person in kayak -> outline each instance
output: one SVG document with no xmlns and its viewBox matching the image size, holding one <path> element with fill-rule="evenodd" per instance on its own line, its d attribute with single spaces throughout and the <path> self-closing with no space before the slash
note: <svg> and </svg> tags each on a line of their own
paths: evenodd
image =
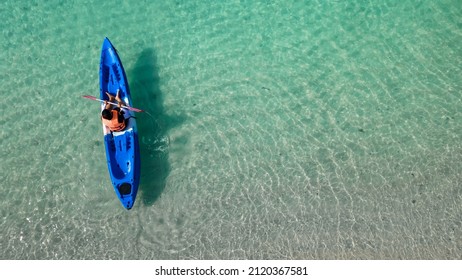
<svg viewBox="0 0 462 280">
<path fill-rule="evenodd" d="M 124 117 L 124 111 L 120 109 L 122 105 L 126 105 L 120 97 L 119 94 L 120 90 L 117 90 L 117 93 L 115 97 L 107 92 L 106 93 L 109 99 L 109 102 L 117 101 L 118 105 L 117 107 L 113 108 L 112 104 L 105 101 L 105 108 L 102 112 L 102 121 L 104 125 L 108 127 L 111 132 L 115 132 L 124 130 L 126 126 L 126 120 Z"/>
</svg>

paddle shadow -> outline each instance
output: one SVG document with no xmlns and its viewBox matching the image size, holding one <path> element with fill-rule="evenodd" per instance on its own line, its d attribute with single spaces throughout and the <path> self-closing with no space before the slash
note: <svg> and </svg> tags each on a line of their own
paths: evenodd
<svg viewBox="0 0 462 280">
<path fill-rule="evenodd" d="M 148 112 L 149 113 L 137 113 L 137 123 L 139 136 L 141 159 L 141 174 L 139 190 L 141 193 L 141 201 L 146 205 L 152 205 L 161 195 L 165 187 L 167 178 L 170 172 L 169 155 L 169 142 L 168 131 L 172 128 L 179 125 L 184 121 L 184 117 L 180 116 L 170 116 L 166 114 L 164 106 L 163 94 L 159 85 L 160 80 L 157 65 L 157 59 L 154 49 L 149 48 L 142 51 L 134 67 L 131 72 L 131 92 L 134 105 Z"/>
</svg>

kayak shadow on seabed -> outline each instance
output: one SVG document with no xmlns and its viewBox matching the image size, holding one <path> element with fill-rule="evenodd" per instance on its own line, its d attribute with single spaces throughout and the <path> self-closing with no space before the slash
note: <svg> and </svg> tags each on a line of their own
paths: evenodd
<svg viewBox="0 0 462 280">
<path fill-rule="evenodd" d="M 153 48 L 143 50 L 129 76 L 130 89 L 134 106 L 138 106 L 149 113 L 137 113 L 137 121 L 141 159 L 141 174 L 138 198 L 146 205 L 152 205 L 160 196 L 165 187 L 167 178 L 170 172 L 168 131 L 172 128 L 181 124 L 184 120 L 184 116 L 170 116 L 166 114 L 163 105 L 163 94 L 160 89 L 156 55 Z"/>
</svg>

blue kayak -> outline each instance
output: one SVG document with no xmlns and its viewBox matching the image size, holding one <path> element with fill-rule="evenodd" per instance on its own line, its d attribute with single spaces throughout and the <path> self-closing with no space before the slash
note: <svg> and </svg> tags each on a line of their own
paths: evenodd
<svg viewBox="0 0 462 280">
<path fill-rule="evenodd" d="M 118 132 L 112 132 L 103 124 L 104 139 L 108 168 L 111 181 L 117 196 L 126 209 L 130 209 L 133 207 L 137 194 L 140 176 L 140 157 L 137 126 L 133 111 L 125 109 L 121 109 L 124 113 L 124 117 L 127 121 L 125 130 Z M 127 78 L 121 61 L 116 50 L 107 37 L 105 39 L 102 46 L 99 74 L 100 82 L 100 99 L 104 100 L 108 100 L 106 91 L 115 96 L 118 90 L 120 92 L 120 97 L 128 106 L 132 106 L 132 103 Z M 105 107 L 104 103 L 101 103 L 101 111 Z"/>
</svg>

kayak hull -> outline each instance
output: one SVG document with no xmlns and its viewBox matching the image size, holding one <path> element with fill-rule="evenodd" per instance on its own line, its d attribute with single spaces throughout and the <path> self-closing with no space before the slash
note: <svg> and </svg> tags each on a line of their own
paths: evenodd
<svg viewBox="0 0 462 280">
<path fill-rule="evenodd" d="M 140 175 L 140 156 L 139 149 L 138 134 L 135 116 L 133 111 L 122 109 L 124 113 L 124 117 L 127 121 L 126 128 L 120 132 L 112 132 L 103 124 L 103 130 L 107 164 L 111 181 L 116 194 L 123 206 L 127 209 L 131 209 L 135 202 L 138 190 Z M 100 83 L 100 99 L 104 100 L 108 100 L 106 91 L 115 96 L 118 90 L 120 91 L 120 97 L 128 106 L 132 106 L 131 97 L 127 78 L 122 63 L 116 50 L 108 38 L 105 38 L 102 48 L 99 73 Z M 101 105 L 101 112 L 105 106 L 103 102 Z"/>
</svg>

